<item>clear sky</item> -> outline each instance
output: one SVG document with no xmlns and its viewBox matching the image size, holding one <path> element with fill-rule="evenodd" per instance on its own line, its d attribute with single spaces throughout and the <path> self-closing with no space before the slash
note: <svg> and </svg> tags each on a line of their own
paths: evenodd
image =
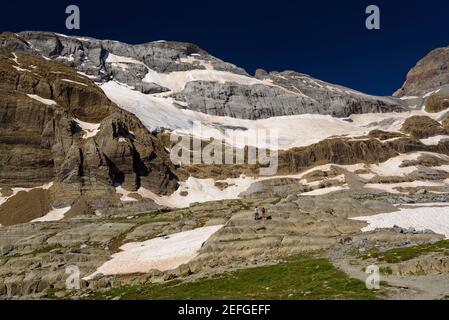
<svg viewBox="0 0 449 320">
<path fill-rule="evenodd" d="M 356 0 L 324 1 L 320 0 L 302 1 L 273 0 L 269 2 L 258 1 L 232 0 L 223 1 L 217 0 L 152 0 L 90 1 L 72 0 L 52 1 L 36 0 L 32 1 L 2 1 L 0 16 L 0 31 L 42 30 L 111 39 L 132 43 L 139 43 L 157 40 L 175 40 L 195 43 L 215 56 L 244 68 L 251 74 L 259 67 L 269 71 L 295 70 L 329 82 L 343 85 L 372 94 L 389 95 L 401 86 L 409 69 L 423 56 L 436 47 L 449 46 L 449 0 Z M 381 12 L 381 31 L 368 31 L 365 27 L 365 8 L 371 4 L 379 5 Z M 81 11 L 81 30 L 72 31 L 65 29 L 65 7 L 70 4 L 77 4 Z"/>
</svg>

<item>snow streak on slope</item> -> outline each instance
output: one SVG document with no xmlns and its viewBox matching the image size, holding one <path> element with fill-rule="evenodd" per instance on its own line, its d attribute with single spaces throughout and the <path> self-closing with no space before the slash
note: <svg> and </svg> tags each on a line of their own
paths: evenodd
<svg viewBox="0 0 449 320">
<path fill-rule="evenodd" d="M 37 95 L 27 94 L 27 96 L 31 98 L 40 102 L 41 103 L 48 105 L 55 105 L 57 104 L 54 100 L 48 99 L 43 98 Z"/>
<path fill-rule="evenodd" d="M 347 186 L 333 186 L 335 187 L 330 187 L 317 189 L 309 192 L 302 193 L 301 195 L 304 196 L 316 196 L 328 194 L 335 192 L 347 190 L 349 190 L 349 187 Z"/>
<path fill-rule="evenodd" d="M 110 275 L 140 273 L 145 273 L 155 269 L 161 271 L 172 270 L 183 264 L 187 263 L 197 256 L 199 250 L 204 242 L 206 242 L 212 235 L 223 227 L 223 225 L 217 225 L 215 226 L 204 227 L 188 231 L 182 232 L 141 242 L 128 243 L 120 247 L 121 252 L 112 255 L 112 259 L 104 264 L 93 274 L 85 278 L 87 280 L 94 278 L 97 274 Z"/>
<path fill-rule="evenodd" d="M 253 78 L 229 72 L 213 70 L 195 70 L 166 73 L 159 73 L 153 70 L 149 69 L 149 71 L 143 80 L 144 82 L 155 83 L 164 87 L 168 88 L 173 92 L 179 92 L 183 90 L 186 84 L 186 83 L 194 81 L 208 81 L 221 83 L 230 82 L 234 82 L 243 85 L 252 85 L 259 84 L 272 85 L 272 84 Z"/>
</svg>

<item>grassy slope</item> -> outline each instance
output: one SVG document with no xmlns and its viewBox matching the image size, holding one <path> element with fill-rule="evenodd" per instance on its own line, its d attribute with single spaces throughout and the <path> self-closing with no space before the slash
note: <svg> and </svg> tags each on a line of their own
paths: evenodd
<svg viewBox="0 0 449 320">
<path fill-rule="evenodd" d="M 358 280 L 348 278 L 346 274 L 334 267 L 327 259 L 311 256 L 302 256 L 290 259 L 286 262 L 276 265 L 242 270 L 193 282 L 182 283 L 178 281 L 173 281 L 163 284 L 151 284 L 140 286 L 123 287 L 92 295 L 87 299 L 110 299 L 118 296 L 122 299 L 174 299 L 215 299 L 219 300 L 236 299 L 296 299 L 377 299 L 381 298 L 378 293 L 367 290 L 364 283 Z"/>
<path fill-rule="evenodd" d="M 426 244 L 415 246 L 402 248 L 392 249 L 385 252 L 381 252 L 377 250 L 373 250 L 361 256 L 362 259 L 375 258 L 380 262 L 394 263 L 398 263 L 404 261 L 410 260 L 417 257 L 427 254 L 432 253 L 442 253 L 449 254 L 449 240 L 444 240 L 431 244 Z"/>
</svg>

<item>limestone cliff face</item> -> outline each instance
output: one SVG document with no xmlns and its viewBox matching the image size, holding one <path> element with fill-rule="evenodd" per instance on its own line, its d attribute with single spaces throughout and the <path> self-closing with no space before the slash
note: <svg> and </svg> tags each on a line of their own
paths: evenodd
<svg viewBox="0 0 449 320">
<path fill-rule="evenodd" d="M 235 83 L 224 83 L 201 81 L 194 81 L 188 83 L 182 92 L 172 95 L 176 100 L 186 102 L 189 109 L 213 115 L 222 116 L 228 116 L 237 118 L 254 120 L 270 118 L 270 117 L 292 115 L 312 113 L 310 114 L 321 113 L 320 105 L 315 101 L 307 96 L 294 94 L 278 87 L 268 86 L 260 84 L 252 85 L 243 85 Z"/>
<path fill-rule="evenodd" d="M 260 69 L 256 73 L 256 77 L 263 80 L 268 80 L 275 84 L 292 92 L 305 95 L 312 100 L 311 106 L 315 107 L 315 112 L 306 112 L 309 113 L 316 113 L 330 115 L 337 117 L 347 117 L 353 114 L 396 112 L 406 111 L 407 107 L 402 100 L 392 97 L 378 97 L 365 94 L 351 89 L 321 81 L 310 76 L 292 71 L 276 72 L 268 73 Z"/>
<path fill-rule="evenodd" d="M 316 114 L 329 115 L 337 117 L 348 117 L 353 114 L 396 112 L 408 111 L 406 103 L 398 98 L 390 97 L 377 97 L 361 93 L 354 90 L 331 84 L 315 79 L 309 76 L 290 71 L 267 73 L 259 69 L 255 76 L 262 82 L 258 84 L 246 85 L 231 82 L 225 83 L 210 81 L 194 81 L 187 83 L 182 91 L 172 95 L 175 99 L 187 103 L 187 108 L 209 114 L 255 120 L 273 117 L 303 114 Z"/>
<path fill-rule="evenodd" d="M 56 62 L 34 55 L 12 52 L 4 48 L 0 48 L 0 149 L 0 182 L 2 193 L 12 187 L 35 187 L 54 181 L 54 187 L 50 189 L 53 205 L 72 205 L 82 197 L 95 208 L 104 208 L 110 206 L 121 206 L 119 198 L 115 193 L 113 186 L 121 185 L 131 191 L 143 187 L 160 194 L 171 193 L 177 188 L 177 179 L 174 166 L 170 162 L 168 154 L 158 139 L 150 133 L 135 116 L 117 107 L 104 94 L 90 79 L 71 68 Z"/>
</svg>

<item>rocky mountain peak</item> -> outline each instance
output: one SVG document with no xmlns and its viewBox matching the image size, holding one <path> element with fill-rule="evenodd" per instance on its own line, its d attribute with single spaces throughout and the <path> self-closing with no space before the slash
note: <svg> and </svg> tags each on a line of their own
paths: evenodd
<svg viewBox="0 0 449 320">
<path fill-rule="evenodd" d="M 415 67 L 412 68 L 408 74 L 404 86 L 394 93 L 394 96 L 401 97 L 412 96 L 416 96 L 420 97 L 430 92 L 438 90 L 449 91 L 449 47 L 444 47 L 433 50 L 418 62 Z"/>
</svg>

